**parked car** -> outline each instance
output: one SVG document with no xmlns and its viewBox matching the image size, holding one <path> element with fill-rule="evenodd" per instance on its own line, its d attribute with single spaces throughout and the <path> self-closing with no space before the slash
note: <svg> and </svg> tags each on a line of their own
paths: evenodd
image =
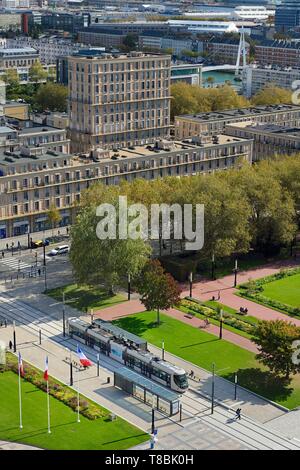
<svg viewBox="0 0 300 470">
<path fill-rule="evenodd" d="M 63 254 L 67 254 L 69 251 L 69 246 L 67 245 L 61 245 L 56 248 L 52 249 L 49 254 L 49 256 L 54 256 Z"/>
<path fill-rule="evenodd" d="M 43 240 L 45 241 L 42 240 L 32 241 L 31 246 L 33 248 L 38 248 L 44 246 L 42 245 L 48 246 L 50 243 L 48 239 Z"/>
</svg>

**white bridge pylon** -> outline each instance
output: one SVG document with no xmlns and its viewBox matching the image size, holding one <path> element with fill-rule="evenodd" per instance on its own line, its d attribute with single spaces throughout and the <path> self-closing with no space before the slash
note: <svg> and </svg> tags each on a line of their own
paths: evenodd
<svg viewBox="0 0 300 470">
<path fill-rule="evenodd" d="M 241 65 L 241 56 L 242 58 L 242 64 L 243 69 L 246 67 L 247 63 L 247 54 L 245 36 L 244 28 L 242 27 L 240 34 L 240 40 L 239 45 L 237 58 L 235 70 L 235 76 L 239 75 L 239 73 Z"/>
</svg>

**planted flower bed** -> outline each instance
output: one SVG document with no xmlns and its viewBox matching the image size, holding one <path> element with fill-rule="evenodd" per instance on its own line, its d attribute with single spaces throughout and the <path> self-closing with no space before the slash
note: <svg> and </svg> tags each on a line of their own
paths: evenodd
<svg viewBox="0 0 300 470">
<path fill-rule="evenodd" d="M 199 314 L 204 317 L 208 317 L 220 321 L 220 314 L 219 309 L 205 306 L 199 301 L 195 299 L 192 300 L 184 299 L 181 303 L 182 306 L 188 309 L 189 313 L 194 314 Z M 223 323 L 227 325 L 249 334 L 252 335 L 255 325 L 255 323 L 250 320 L 238 317 L 238 314 L 231 314 L 227 312 L 223 311 Z"/>
<path fill-rule="evenodd" d="M 64 403 L 75 411 L 77 411 L 78 401 L 76 392 L 72 389 L 66 386 L 55 379 L 49 376 L 49 394 Z M 100 418 L 107 417 L 110 413 L 93 402 L 80 396 L 79 403 L 79 412 L 88 419 L 93 420 Z M 47 384 L 43 377 L 43 373 L 38 369 L 31 365 L 23 361 L 24 379 L 30 382 L 40 389 L 46 392 L 47 390 Z M 9 370 L 18 374 L 18 359 L 11 353 L 7 353 L 7 358 L 6 365 L 0 365 L 0 372 L 8 371 Z"/>
</svg>

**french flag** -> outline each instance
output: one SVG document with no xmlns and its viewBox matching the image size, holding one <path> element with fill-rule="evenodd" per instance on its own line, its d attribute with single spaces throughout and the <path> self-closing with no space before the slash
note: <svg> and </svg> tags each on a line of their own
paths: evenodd
<svg viewBox="0 0 300 470">
<path fill-rule="evenodd" d="M 92 366 L 92 362 L 89 360 L 78 346 L 77 344 L 77 354 L 80 362 L 82 366 L 87 367 L 88 367 Z"/>
<path fill-rule="evenodd" d="M 45 366 L 44 377 L 43 375 L 44 379 L 44 380 L 48 381 L 49 376 L 48 371 L 48 357 L 47 355 L 45 362 Z"/>
<path fill-rule="evenodd" d="M 18 360 L 19 373 L 21 377 L 24 377 L 24 371 L 22 359 L 21 354 L 19 351 Z"/>
</svg>

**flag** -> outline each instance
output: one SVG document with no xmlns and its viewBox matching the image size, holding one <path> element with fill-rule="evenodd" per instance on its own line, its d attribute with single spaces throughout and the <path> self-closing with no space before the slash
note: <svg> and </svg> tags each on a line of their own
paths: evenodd
<svg viewBox="0 0 300 470">
<path fill-rule="evenodd" d="M 49 377 L 48 372 L 48 356 L 47 356 L 45 361 L 45 365 L 44 378 L 47 382 Z"/>
<path fill-rule="evenodd" d="M 85 367 L 87 367 L 92 366 L 92 362 L 88 359 L 79 347 L 77 345 L 77 353 L 80 363 Z"/>
<path fill-rule="evenodd" d="M 18 360 L 18 364 L 19 372 L 22 377 L 24 377 L 24 371 L 22 359 L 20 351 L 19 353 Z"/>
</svg>

